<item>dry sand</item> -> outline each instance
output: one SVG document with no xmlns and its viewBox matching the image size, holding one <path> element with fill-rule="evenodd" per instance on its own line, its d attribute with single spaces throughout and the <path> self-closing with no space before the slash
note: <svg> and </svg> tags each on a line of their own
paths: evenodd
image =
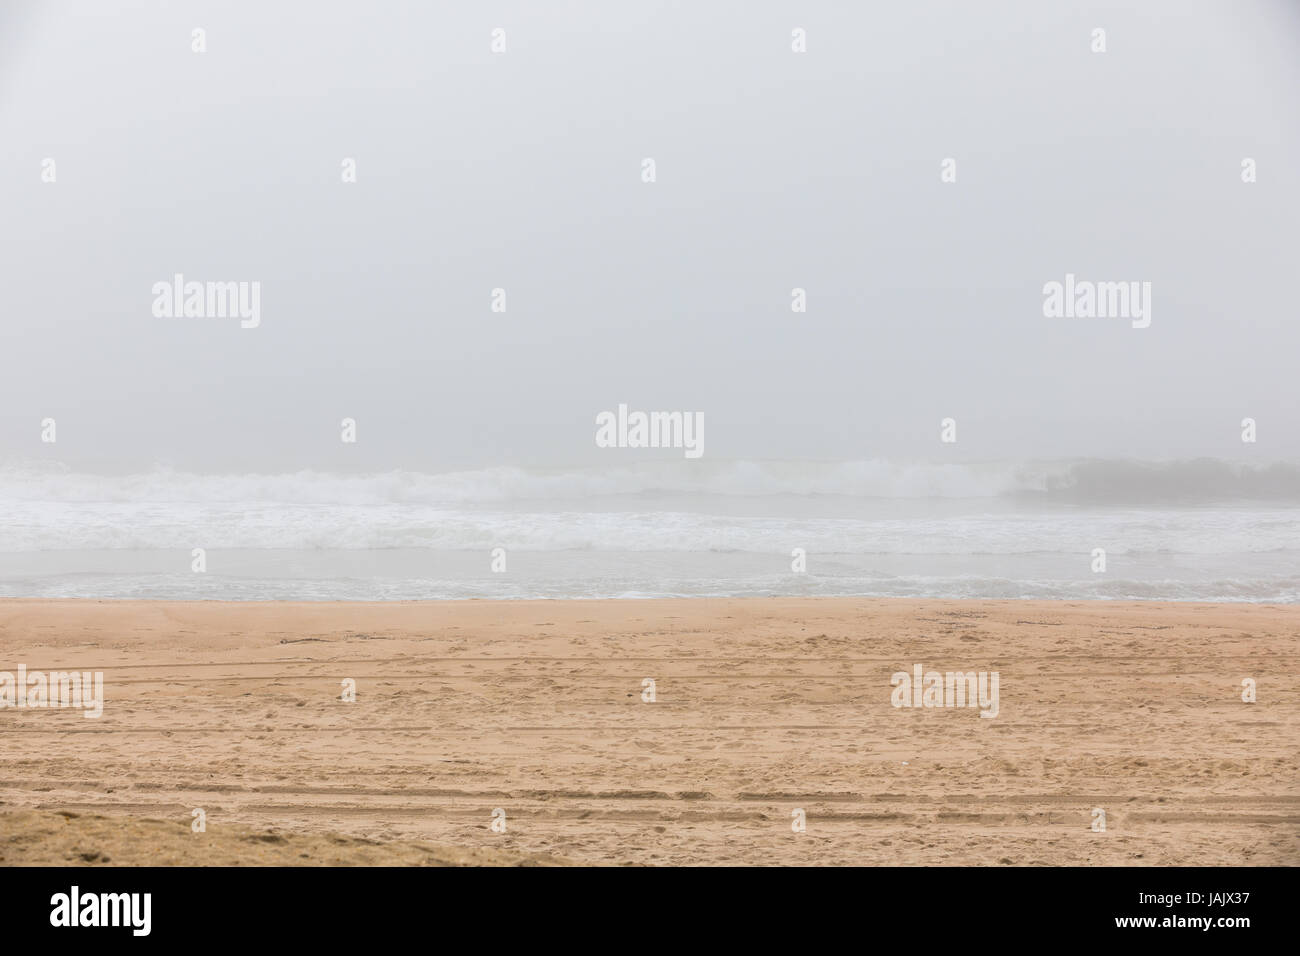
<svg viewBox="0 0 1300 956">
<path fill-rule="evenodd" d="M 103 670 L 107 701 L 98 721 L 72 710 L 0 709 L 0 852 L 5 863 L 531 863 L 744 864 L 1300 864 L 1300 611 L 1298 607 L 1137 603 L 827 599 L 697 600 L 345 604 L 0 600 L 0 668 Z M 986 670 L 1000 673 L 1000 714 L 983 720 L 975 709 L 894 709 L 889 676 L 919 663 L 936 670 Z M 1245 677 L 1258 681 L 1258 702 L 1240 700 Z M 206 812 L 207 833 L 189 832 L 194 808 Z M 356 703 L 339 700 L 343 679 L 356 680 Z M 657 701 L 642 702 L 642 679 L 656 680 Z M 1093 808 L 1106 811 L 1106 833 L 1092 831 Z M 506 833 L 489 828 L 496 808 L 506 811 Z M 806 811 L 807 832 L 790 830 L 796 809 Z"/>
<path fill-rule="evenodd" d="M 137 817 L 129 818 L 86 815 L 69 811 L 0 811 L 0 865 L 153 866 L 375 866 L 570 866 L 569 861 L 547 855 L 520 853 L 491 848 L 447 848 L 412 840 L 380 841 L 334 833 L 303 832 L 293 833 L 229 823 L 196 832 L 191 823 Z"/>
</svg>

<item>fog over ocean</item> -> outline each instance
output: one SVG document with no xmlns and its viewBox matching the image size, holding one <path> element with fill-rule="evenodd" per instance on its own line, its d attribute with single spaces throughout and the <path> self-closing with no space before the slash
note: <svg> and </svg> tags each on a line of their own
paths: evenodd
<svg viewBox="0 0 1300 956">
<path fill-rule="evenodd" d="M 0 596 L 268 600 L 824 595 L 1294 602 L 1300 599 L 1300 468 L 1291 463 L 1251 466 L 1204 459 L 1158 463 L 1112 460 L 944 464 L 885 462 L 652 461 L 603 468 L 547 469 L 500 468 L 444 473 L 197 475 L 165 469 L 118 475 L 87 474 L 44 461 L 0 468 Z M 194 548 L 204 549 L 204 574 L 193 572 Z M 807 570 L 795 573 L 796 549 L 803 549 Z M 1094 571 L 1098 548 L 1106 550 L 1104 571 Z"/>
<path fill-rule="evenodd" d="M 1292 0 L 976 4 L 934 0 L 891 6 L 812 2 L 397 4 L 142 3 L 0 3 L 0 328 L 0 595 L 268 599 L 795 594 L 1293 601 L 1300 595 L 1300 417 L 1297 413 L 1295 291 L 1300 10 Z M 597 417 L 621 408 L 706 422 L 696 450 L 601 446 Z"/>
</svg>

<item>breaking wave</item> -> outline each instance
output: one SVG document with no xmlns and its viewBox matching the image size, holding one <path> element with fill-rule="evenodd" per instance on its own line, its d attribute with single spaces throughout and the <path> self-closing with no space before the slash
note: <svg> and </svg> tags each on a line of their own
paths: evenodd
<svg viewBox="0 0 1300 956">
<path fill-rule="evenodd" d="M 530 469 L 507 467 L 440 473 L 401 471 L 366 474 L 343 474 L 309 471 L 287 473 L 202 475 L 160 467 L 140 474 L 104 475 L 76 472 L 53 462 L 26 462 L 0 466 L 0 504 L 8 501 L 178 503 L 414 504 L 444 506 L 522 501 L 573 501 L 591 498 L 645 495 L 734 496 L 838 496 L 867 499 L 982 498 L 1024 498 L 1098 505 L 1175 504 L 1264 501 L 1300 503 L 1300 463 L 1280 462 L 1259 465 L 1203 458 L 1155 462 L 1118 459 L 1084 459 L 1059 461 L 945 463 L 872 460 L 837 462 L 731 461 L 654 461 L 586 469 Z"/>
</svg>

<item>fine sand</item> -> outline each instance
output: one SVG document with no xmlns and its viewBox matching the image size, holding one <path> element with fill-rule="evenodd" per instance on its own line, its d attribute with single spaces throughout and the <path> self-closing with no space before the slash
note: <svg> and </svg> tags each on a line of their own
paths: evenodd
<svg viewBox="0 0 1300 956">
<path fill-rule="evenodd" d="M 632 601 L 442 602 L 372 604 L 0 600 L 0 671 L 103 670 L 106 702 L 98 720 L 71 709 L 0 709 L 0 865 L 61 863 L 276 864 L 1014 864 L 1299 864 L 1300 860 L 1300 607 L 1139 603 L 755 598 Z M 917 664 L 936 671 L 997 671 L 1000 713 L 988 720 L 971 708 L 894 708 L 890 677 Z M 1242 702 L 1242 679 L 1257 681 L 1258 702 Z M 190 832 L 195 809 L 205 812 L 206 832 Z M 355 681 L 356 702 L 340 700 L 344 680 Z M 645 678 L 655 680 L 655 702 L 642 701 Z M 806 832 L 791 831 L 797 810 L 806 816 Z M 491 828 L 496 810 L 504 811 L 505 833 Z"/>
<path fill-rule="evenodd" d="M 571 863 L 556 857 L 489 848 L 450 848 L 433 846 L 416 840 L 380 841 L 334 833 L 291 833 L 227 823 L 197 832 L 191 823 L 140 817 L 109 817 L 61 811 L 0 811 L 0 865 L 153 866 L 200 865 L 223 866 L 368 866 L 563 866 Z"/>
</svg>

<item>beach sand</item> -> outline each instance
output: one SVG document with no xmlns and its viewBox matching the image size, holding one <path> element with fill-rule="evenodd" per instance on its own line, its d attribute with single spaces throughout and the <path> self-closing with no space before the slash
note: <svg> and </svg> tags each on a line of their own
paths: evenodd
<svg viewBox="0 0 1300 956">
<path fill-rule="evenodd" d="M 98 720 L 73 709 L 0 709 L 0 863 L 278 863 L 927 864 L 1299 864 L 1300 853 L 1300 607 L 1148 603 L 753 598 L 625 601 L 438 602 L 369 604 L 0 600 L 0 669 L 104 671 L 106 701 Z M 976 708 L 893 708 L 891 675 L 919 664 L 937 671 L 997 671 L 1000 712 L 988 720 Z M 1257 681 L 1257 703 L 1242 702 L 1242 679 Z M 204 810 L 206 833 L 189 832 L 194 809 Z M 344 680 L 356 681 L 356 702 L 340 700 Z M 655 702 L 642 701 L 645 678 L 655 680 Z M 1105 811 L 1106 832 L 1093 831 L 1094 810 Z M 504 811 L 505 833 L 491 829 L 497 809 Z M 791 831 L 801 809 L 807 832 Z"/>
</svg>

